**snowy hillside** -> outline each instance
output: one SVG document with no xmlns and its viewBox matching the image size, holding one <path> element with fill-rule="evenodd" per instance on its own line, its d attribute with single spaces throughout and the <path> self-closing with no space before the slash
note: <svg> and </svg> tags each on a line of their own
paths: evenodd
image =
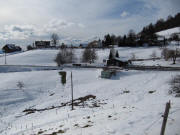
<svg viewBox="0 0 180 135">
<path fill-rule="evenodd" d="M 180 33 L 180 27 L 175 27 L 177 28 L 174 28 L 166 30 L 159 32 L 156 33 L 157 35 L 164 36 L 167 38 L 169 38 L 171 34 L 176 33 Z"/>
<path fill-rule="evenodd" d="M 10 65 L 34 65 L 51 66 L 55 66 L 56 64 L 54 61 L 55 58 L 58 52 L 58 50 L 48 49 L 44 50 L 34 50 L 16 54 L 7 56 L 7 64 Z M 117 48 L 115 49 L 119 51 L 119 53 L 120 57 L 125 58 L 130 58 L 133 52 L 135 54 L 137 58 L 149 58 L 153 51 L 156 50 L 158 58 L 160 55 L 161 50 L 158 49 L 158 47 L 147 48 L 145 47 L 133 48 L 127 47 Z M 103 61 L 103 59 L 107 59 L 109 55 L 110 49 L 98 49 L 97 52 L 98 58 L 96 62 L 97 63 L 102 63 Z M 81 62 L 81 58 L 83 49 L 75 49 L 75 55 L 77 59 L 77 62 Z M 0 57 L 0 65 L 3 65 L 4 63 L 4 57 Z M 1 56 L 3 56 L 2 54 Z"/>
<path fill-rule="evenodd" d="M 19 53 L 7 56 L 7 65 L 29 65 L 48 66 L 56 66 L 56 64 L 54 61 L 54 60 L 56 56 L 59 51 L 58 50 L 50 49 L 46 49 L 44 50 L 35 50 Z M 154 52 L 156 53 L 156 57 L 161 57 L 161 52 L 162 50 L 158 47 L 148 47 L 150 48 L 144 47 L 139 47 L 135 48 L 127 47 L 119 47 L 114 49 L 118 50 L 120 58 L 125 59 L 131 59 L 132 55 L 134 54 L 136 59 L 145 59 L 152 58 L 152 53 Z M 153 65 L 172 66 L 177 66 L 175 65 L 170 65 L 173 63 L 169 60 L 170 61 L 165 61 L 162 59 L 160 60 L 155 62 L 151 60 L 152 61 L 135 62 L 134 64 L 137 64 L 146 65 L 147 62 L 147 65 Z M 97 49 L 97 53 L 98 59 L 94 62 L 101 64 L 103 63 L 103 59 L 108 59 L 109 55 L 110 49 Z M 74 50 L 76 59 L 77 59 L 76 63 L 80 63 L 81 62 L 83 49 L 76 49 Z M 0 54 L 0 65 L 4 65 L 4 55 L 2 54 Z M 179 46 L 171 46 L 170 49 L 180 48 Z"/>
<path fill-rule="evenodd" d="M 26 72 L 0 73 L 0 134 L 5 135 L 34 135 L 52 135 L 56 134 L 73 135 L 153 135 L 160 134 L 161 125 L 163 120 L 162 116 L 164 112 L 166 102 L 171 101 L 171 107 L 166 129 L 166 135 L 178 135 L 180 131 L 179 127 L 180 123 L 180 119 L 179 115 L 180 111 L 180 100 L 172 95 L 168 93 L 170 86 L 169 82 L 174 76 L 180 73 L 176 71 L 137 71 L 133 70 L 129 71 L 123 70 L 119 71 L 110 79 L 103 79 L 100 77 L 102 69 L 90 69 L 80 68 L 82 69 L 65 68 L 62 70 L 67 72 L 67 80 L 64 86 L 61 82 L 60 70 L 50 71 L 31 71 L 18 68 Z M 7 63 L 10 65 L 27 65 L 56 66 L 54 59 L 58 52 L 58 50 L 50 50 L 34 50 L 7 56 Z M 116 48 L 119 52 L 120 58 L 131 58 L 132 53 L 136 54 L 136 58 L 143 59 L 147 59 L 151 57 L 152 52 L 156 51 L 157 58 L 161 56 L 161 51 L 158 47 L 146 48 L 145 47 L 135 48 L 126 47 L 124 48 Z M 171 66 L 171 61 L 165 61 L 162 59 L 155 61 L 151 60 L 136 62 L 132 64 L 147 65 L 156 65 L 158 64 Z M 105 49 L 103 50 L 97 50 L 98 58 L 97 63 L 102 63 L 103 59 L 107 59 L 109 54 L 109 49 Z M 75 110 L 71 111 L 71 82 L 70 78 L 71 72 L 72 70 L 74 88 Z M 76 49 L 75 53 L 79 63 L 83 49 Z M 0 57 L 0 65 L 4 65 L 4 57 Z M 17 86 L 19 81 L 25 86 L 21 89 Z M 1 66 L 0 70 L 2 70 L 3 66 Z"/>
<path fill-rule="evenodd" d="M 51 65 L 55 65 L 54 59 L 58 52 L 58 50 L 31 50 L 33 51 L 29 51 L 16 54 L 10 55 L 7 56 L 7 64 L 12 65 L 48 65 L 46 66 Z M 4 63 L 4 57 L 0 57 L 0 65 L 3 65 Z"/>
</svg>

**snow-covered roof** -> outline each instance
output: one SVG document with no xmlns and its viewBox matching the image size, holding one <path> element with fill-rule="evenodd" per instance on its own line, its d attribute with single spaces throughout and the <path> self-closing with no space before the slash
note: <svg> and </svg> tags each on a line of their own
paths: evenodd
<svg viewBox="0 0 180 135">
<path fill-rule="evenodd" d="M 116 57 L 113 59 L 120 61 L 125 62 L 129 60 L 127 57 Z"/>
<path fill-rule="evenodd" d="M 176 33 L 180 33 L 180 27 L 175 27 L 177 28 L 174 28 L 162 31 L 156 33 L 157 35 L 166 37 L 167 38 L 168 38 L 172 35 L 170 34 Z"/>
<path fill-rule="evenodd" d="M 15 49 L 16 48 L 15 44 L 6 44 L 6 46 L 10 49 Z"/>
</svg>

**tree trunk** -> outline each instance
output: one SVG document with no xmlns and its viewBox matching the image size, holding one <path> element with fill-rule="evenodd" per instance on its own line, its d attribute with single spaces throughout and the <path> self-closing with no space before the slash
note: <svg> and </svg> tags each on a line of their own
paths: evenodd
<svg viewBox="0 0 180 135">
<path fill-rule="evenodd" d="M 173 56 L 173 64 L 177 64 L 175 63 L 176 61 L 176 56 Z"/>
</svg>

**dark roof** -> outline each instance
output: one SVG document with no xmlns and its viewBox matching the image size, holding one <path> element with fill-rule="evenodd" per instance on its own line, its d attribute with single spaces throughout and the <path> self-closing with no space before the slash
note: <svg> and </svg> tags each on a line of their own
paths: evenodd
<svg viewBox="0 0 180 135">
<path fill-rule="evenodd" d="M 50 41 L 35 41 L 35 44 L 39 46 L 45 46 L 50 45 Z"/>
<path fill-rule="evenodd" d="M 16 48 L 15 44 L 8 44 L 4 45 L 6 46 L 10 49 L 16 49 Z"/>
<path fill-rule="evenodd" d="M 14 45 L 16 44 L 5 44 L 7 45 L 3 46 L 2 50 L 6 52 L 7 53 L 18 51 L 21 51 L 21 47 L 17 46 Z"/>
</svg>

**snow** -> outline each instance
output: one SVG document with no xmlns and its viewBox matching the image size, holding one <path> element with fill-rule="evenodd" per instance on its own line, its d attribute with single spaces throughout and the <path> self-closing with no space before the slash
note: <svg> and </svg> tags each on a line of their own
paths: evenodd
<svg viewBox="0 0 180 135">
<path fill-rule="evenodd" d="M 45 66 L 56 66 L 56 64 L 54 61 L 55 58 L 59 50 L 51 49 L 41 49 L 37 50 L 34 50 L 20 53 L 7 56 L 7 64 L 10 65 L 28 65 Z M 157 53 L 157 57 L 160 57 L 161 53 L 161 50 L 157 47 L 148 48 L 146 47 L 139 47 L 135 48 L 125 47 L 120 47 L 118 48 L 114 48 L 119 51 L 120 58 L 126 59 L 130 59 L 132 54 L 134 53 L 136 57 L 137 58 L 141 58 L 146 59 L 144 58 L 149 58 L 153 51 L 155 50 Z M 96 61 L 96 63 L 103 63 L 103 59 L 108 59 L 110 49 L 97 49 L 97 52 L 98 58 Z M 83 50 L 84 49 L 77 49 L 74 51 L 77 61 L 77 63 L 80 63 Z M 4 65 L 4 57 L 0 57 L 0 65 Z"/>
<path fill-rule="evenodd" d="M 58 51 L 59 50 L 31 50 L 33 51 L 29 51 L 16 54 L 7 56 L 7 63 L 10 65 L 48 65 L 46 66 L 51 65 L 56 65 L 54 61 L 52 60 L 54 60 L 56 55 Z M 4 64 L 4 59 L 2 56 L 0 59 L 0 64 Z"/>
<path fill-rule="evenodd" d="M 152 58 L 152 60 L 138 61 L 133 61 L 134 66 L 135 65 L 150 66 L 158 66 L 173 67 L 180 67 L 180 58 L 177 58 L 176 63 L 177 64 L 173 64 L 173 61 L 170 59 L 166 61 L 162 58 L 162 59 L 157 60 L 153 60 Z"/>
<path fill-rule="evenodd" d="M 157 35 L 164 36 L 167 38 L 168 38 L 172 35 L 170 34 L 176 33 L 180 33 L 180 27 L 175 27 L 177 28 L 174 28 L 162 31 L 156 33 Z"/>
<path fill-rule="evenodd" d="M 64 68 L 63 70 L 67 72 L 67 81 L 65 85 L 61 85 L 61 77 L 58 73 L 62 70 L 48 71 L 32 71 L 21 69 L 17 66 L 17 70 L 27 72 L 0 73 L 0 134 L 5 135 L 15 135 L 26 134 L 24 135 L 36 134 L 41 131 L 45 134 L 51 134 L 60 130 L 64 130 L 65 131 L 64 135 L 146 135 L 151 135 L 160 134 L 160 130 L 163 118 L 161 117 L 164 112 L 166 102 L 171 101 L 171 107 L 166 129 L 166 135 L 179 134 L 180 130 L 178 126 L 180 125 L 180 119 L 179 115 L 180 107 L 180 100 L 167 92 L 170 88 L 169 82 L 173 76 L 179 74 L 179 72 L 171 71 L 126 71 L 122 70 L 110 79 L 100 79 L 101 69 L 87 69 L 83 68 L 79 69 Z M 29 65 L 54 66 L 56 65 L 53 60 L 58 52 L 58 50 L 35 50 L 7 56 L 8 64 L 13 65 Z M 95 95 L 98 101 L 105 104 L 100 104 L 100 107 L 91 108 L 87 106 L 83 108 L 79 106 L 75 106 L 75 110 L 72 111 L 70 106 L 43 111 L 25 115 L 24 110 L 30 108 L 41 109 L 53 106 L 58 106 L 66 102 L 71 101 L 71 82 L 70 80 L 71 70 L 73 74 L 74 94 L 75 99 L 88 95 Z M 137 58 L 149 58 L 153 51 L 156 51 L 158 57 L 160 57 L 161 51 L 158 47 L 147 48 L 143 47 L 139 48 L 133 48 L 128 47 L 124 48 L 116 48 L 119 52 L 120 57 L 130 58 L 133 52 Z M 103 50 L 97 50 L 98 56 L 97 63 L 102 63 L 102 60 L 108 58 L 109 53 L 109 49 L 105 49 Z M 167 65 L 171 64 L 161 59 L 154 61 L 143 61 L 143 63 L 137 62 L 139 64 L 155 65 L 159 63 L 163 65 Z M 75 52 L 79 61 L 83 50 L 78 48 Z M 16 86 L 19 81 L 24 83 L 24 88 L 20 89 Z M 0 64 L 3 65 L 4 61 L 4 57 L 0 57 Z M 92 101 L 85 101 L 90 105 Z M 154 91 L 150 95 L 149 91 Z"/>
</svg>

